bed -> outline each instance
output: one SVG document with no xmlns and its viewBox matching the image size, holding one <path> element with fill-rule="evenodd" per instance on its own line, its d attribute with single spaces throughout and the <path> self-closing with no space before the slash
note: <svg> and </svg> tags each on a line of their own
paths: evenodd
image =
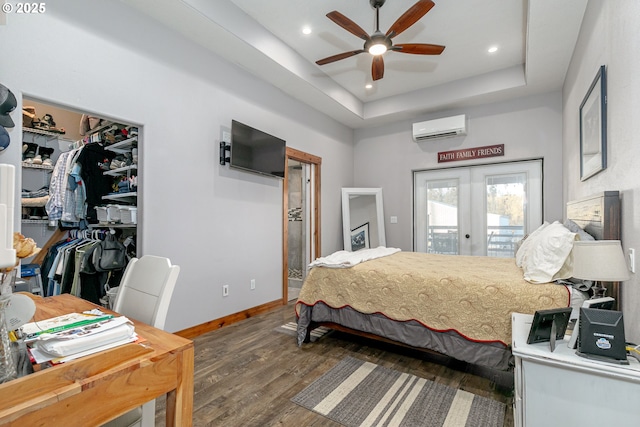
<svg viewBox="0 0 640 427">
<path fill-rule="evenodd" d="M 356 264 L 348 268 L 313 267 L 306 279 L 295 307 L 298 320 L 297 338 L 299 346 L 308 341 L 310 330 L 320 325 L 371 338 L 440 353 L 465 362 L 503 371 L 510 370 L 512 363 L 510 314 L 514 312 L 533 313 L 537 310 L 570 306 L 572 287 L 551 282 L 545 284 L 545 278 L 531 274 L 539 283 L 532 283 L 524 279 L 531 268 L 518 267 L 512 258 L 473 257 L 427 254 L 402 251 Z M 567 208 L 567 219 L 596 239 L 620 239 L 620 201 L 618 192 L 611 191 L 568 203 Z M 536 230 L 524 242 L 533 247 L 536 243 Z M 609 284 L 612 297 L 619 298 L 616 284 Z M 558 230 L 567 224 L 553 224 Z M 568 231 L 572 239 L 578 234 Z"/>
</svg>

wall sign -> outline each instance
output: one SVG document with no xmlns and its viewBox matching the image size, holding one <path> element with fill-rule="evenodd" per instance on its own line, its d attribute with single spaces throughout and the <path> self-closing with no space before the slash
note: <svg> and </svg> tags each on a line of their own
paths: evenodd
<svg viewBox="0 0 640 427">
<path fill-rule="evenodd" d="M 468 160 L 491 157 L 504 156 L 504 144 L 500 144 L 496 145 L 486 146 L 451 151 L 441 152 L 437 152 L 438 158 L 438 163 L 445 162 Z"/>
</svg>

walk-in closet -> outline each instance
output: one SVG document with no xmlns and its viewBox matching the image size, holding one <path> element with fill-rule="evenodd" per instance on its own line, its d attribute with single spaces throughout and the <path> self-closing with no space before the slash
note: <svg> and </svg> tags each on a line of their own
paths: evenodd
<svg viewBox="0 0 640 427">
<path fill-rule="evenodd" d="M 138 197 L 140 193 L 138 167 L 140 156 L 141 129 L 138 125 L 25 97 L 23 101 L 22 157 L 21 186 L 21 234 L 35 240 L 41 252 L 21 265 L 21 285 L 27 290 L 47 296 L 68 293 L 108 307 L 110 289 L 117 287 L 128 259 L 138 255 Z M 97 253 L 105 247 L 120 251 L 110 266 L 99 265 Z"/>
</svg>

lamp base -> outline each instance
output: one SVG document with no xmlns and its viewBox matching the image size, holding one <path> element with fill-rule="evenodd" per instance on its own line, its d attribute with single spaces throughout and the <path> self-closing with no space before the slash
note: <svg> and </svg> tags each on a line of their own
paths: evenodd
<svg viewBox="0 0 640 427">
<path fill-rule="evenodd" d="M 602 286 L 601 282 L 596 282 L 596 285 L 595 285 L 591 288 L 593 292 L 593 296 L 590 298 L 593 299 L 602 298 L 606 296 L 607 288 L 603 286 Z"/>
</svg>

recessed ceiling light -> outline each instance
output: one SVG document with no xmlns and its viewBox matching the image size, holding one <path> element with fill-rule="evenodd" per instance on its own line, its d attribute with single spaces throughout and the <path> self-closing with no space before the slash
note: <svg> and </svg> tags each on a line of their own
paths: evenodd
<svg viewBox="0 0 640 427">
<path fill-rule="evenodd" d="M 497 48 L 499 47 L 493 46 L 489 48 L 488 51 L 489 53 L 493 53 L 497 51 L 499 49 Z"/>
<path fill-rule="evenodd" d="M 311 34 L 312 30 L 311 31 L 311 27 L 307 26 L 304 26 L 302 29 L 302 33 L 306 35 Z"/>
<path fill-rule="evenodd" d="M 365 87 L 366 89 L 370 89 L 374 86 L 370 83 L 368 84 L 366 84 Z"/>
</svg>

